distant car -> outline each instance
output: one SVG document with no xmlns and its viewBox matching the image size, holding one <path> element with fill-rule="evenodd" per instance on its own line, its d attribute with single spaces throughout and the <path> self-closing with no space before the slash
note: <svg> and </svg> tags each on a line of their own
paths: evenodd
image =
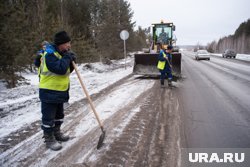
<svg viewBox="0 0 250 167">
<path fill-rule="evenodd" d="M 225 58 L 229 58 L 227 57 L 232 58 L 236 58 L 237 53 L 233 50 L 231 49 L 227 49 L 227 51 L 226 49 L 222 55 L 223 59 L 225 56 Z"/>
<path fill-rule="evenodd" d="M 210 53 L 206 50 L 198 50 L 195 55 L 195 59 L 198 60 L 210 60 Z"/>
</svg>

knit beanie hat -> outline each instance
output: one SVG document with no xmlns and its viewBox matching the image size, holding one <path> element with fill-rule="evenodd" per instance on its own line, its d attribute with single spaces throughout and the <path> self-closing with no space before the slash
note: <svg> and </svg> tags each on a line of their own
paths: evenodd
<svg viewBox="0 0 250 167">
<path fill-rule="evenodd" d="M 167 48 L 167 50 L 172 50 L 173 48 L 173 46 L 172 45 L 168 45 Z"/>
<path fill-rule="evenodd" d="M 54 37 L 54 44 L 58 45 L 66 43 L 70 41 L 71 41 L 71 40 L 66 31 L 59 31 L 61 32 L 57 32 Z"/>
</svg>

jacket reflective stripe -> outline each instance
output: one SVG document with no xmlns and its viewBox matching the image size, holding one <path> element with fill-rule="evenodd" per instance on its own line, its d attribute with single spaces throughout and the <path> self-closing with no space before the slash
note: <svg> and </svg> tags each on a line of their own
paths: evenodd
<svg viewBox="0 0 250 167">
<path fill-rule="evenodd" d="M 47 52 L 43 52 L 45 53 L 40 53 L 41 56 L 40 61 L 40 65 L 38 69 L 38 75 L 40 79 L 41 70 L 43 65 L 43 63 L 42 62 L 44 58 L 44 54 L 45 56 Z"/>
<path fill-rule="evenodd" d="M 53 73 L 53 72 L 48 71 L 47 72 L 43 72 L 39 73 L 42 75 L 49 76 L 61 76 L 63 75 Z M 65 75 L 69 76 L 70 74 L 70 73 L 68 70 Z"/>
<path fill-rule="evenodd" d="M 43 54 L 43 55 L 40 60 L 41 64 L 40 62 L 39 73 L 40 76 L 41 72 L 42 70 L 43 72 L 44 61 L 44 57 L 47 53 L 46 50 Z"/>
<path fill-rule="evenodd" d="M 69 86 L 69 80 L 70 68 L 68 68 L 66 74 L 62 75 L 57 74 L 52 72 L 47 68 L 45 54 L 46 56 L 47 52 L 45 52 L 43 57 L 42 60 L 40 68 L 41 70 L 40 75 L 40 79 L 39 88 L 47 89 L 52 90 L 60 91 L 64 91 L 68 90 Z M 52 53 L 59 59 L 60 59 L 63 57 L 57 52 Z"/>
<path fill-rule="evenodd" d="M 166 61 L 158 61 L 157 67 L 159 70 L 163 70 L 165 67 Z M 166 58 L 167 57 L 165 53 L 163 51 L 162 54 L 163 52 L 163 57 Z"/>
</svg>

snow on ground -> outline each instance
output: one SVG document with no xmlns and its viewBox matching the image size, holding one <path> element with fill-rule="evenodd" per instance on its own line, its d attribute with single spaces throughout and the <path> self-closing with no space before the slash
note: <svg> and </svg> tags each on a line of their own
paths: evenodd
<svg viewBox="0 0 250 167">
<path fill-rule="evenodd" d="M 153 82 L 149 81 L 150 80 L 146 80 L 141 82 L 131 86 L 131 85 L 124 84 L 112 93 L 107 96 L 96 108 L 96 109 L 99 114 L 98 114 L 101 119 L 101 122 L 108 118 L 116 112 L 122 107 L 120 106 L 124 106 L 140 95 L 141 93 L 150 88 L 153 86 Z M 96 126 L 97 126 L 97 122 L 95 117 L 93 117 L 93 113 L 90 112 L 84 119 L 82 124 L 80 123 L 78 128 L 75 129 L 77 129 L 76 136 L 83 135 L 89 131 L 91 127 Z"/>
<path fill-rule="evenodd" d="M 25 85 L 21 86 L 11 89 L 6 89 L 0 86 L 0 127 L 1 125 L 0 134 L 0 138 L 6 136 L 12 132 L 26 125 L 29 125 L 33 122 L 41 119 L 40 106 L 40 101 L 38 95 L 38 84 L 39 82 L 37 74 L 31 73 L 27 73 L 23 75 L 28 81 L 31 85 Z M 78 68 L 86 87 L 90 95 L 98 92 L 110 85 L 114 83 L 127 75 L 131 74 L 132 70 L 133 62 L 133 58 L 128 57 L 126 61 L 127 68 L 125 70 L 124 66 L 125 60 L 112 61 L 112 65 L 105 65 L 101 63 L 94 63 L 90 64 L 91 68 L 87 68 L 86 64 L 81 64 Z M 75 72 L 73 72 L 70 77 L 71 82 L 70 89 L 70 96 L 69 105 L 85 97 Z"/>
<path fill-rule="evenodd" d="M 29 80 L 30 85 L 25 85 L 12 89 L 6 89 L 0 90 L 0 111 L 6 114 L 1 114 L 0 123 L 1 128 L 0 131 L 0 139 L 15 131 L 36 121 L 41 119 L 40 106 L 40 102 L 38 96 L 38 80 L 36 74 L 25 74 L 24 77 Z M 124 60 L 114 61 L 112 65 L 104 65 L 100 63 L 96 63 L 90 64 L 91 68 L 88 67 L 84 64 L 77 67 L 82 77 L 90 95 L 96 93 L 97 93 L 126 76 L 131 74 L 133 65 L 133 58 L 129 58 L 127 61 L 127 68 L 124 70 Z M 143 92 L 153 86 L 153 82 L 150 80 L 144 80 L 140 81 L 136 80 L 132 77 L 129 81 L 120 85 L 103 99 L 98 102 L 96 109 L 101 119 L 101 122 L 109 118 L 117 112 L 121 107 L 129 104 L 133 101 Z M 40 139 L 42 135 L 42 131 L 26 139 L 12 148 L 4 152 L 0 156 L 7 166 L 11 166 L 21 164 L 25 157 L 29 157 L 36 154 L 36 150 L 44 143 Z M 91 131 L 98 126 L 97 122 L 92 112 L 88 112 L 71 133 L 73 134 L 74 138 L 65 144 L 61 152 L 65 151 L 73 145 L 82 136 Z M 69 105 L 85 97 L 75 72 L 71 74 L 70 98 Z M 114 130 L 114 135 L 119 136 L 122 132 L 122 130 L 131 119 L 139 110 L 139 106 L 137 105 L 129 111 L 124 118 L 122 124 Z M 47 151 L 42 155 L 44 156 L 37 159 L 32 166 L 45 166 L 49 161 L 57 156 L 60 152 L 55 152 Z M 91 149 L 96 149 L 94 147 L 89 150 L 84 151 L 84 155 L 79 155 L 78 162 L 81 163 L 88 157 L 94 161 L 99 154 Z M 86 113 L 87 107 L 84 108 L 79 108 L 76 110 L 81 112 L 68 113 L 67 118 L 77 113 Z M 111 138 L 106 140 L 106 144 L 111 143 L 113 139 Z M 64 125 L 69 125 L 71 122 L 66 119 Z M 32 142 L 34 147 L 30 148 L 28 144 Z M 5 158 L 10 156 L 12 154 L 12 159 Z"/>
</svg>

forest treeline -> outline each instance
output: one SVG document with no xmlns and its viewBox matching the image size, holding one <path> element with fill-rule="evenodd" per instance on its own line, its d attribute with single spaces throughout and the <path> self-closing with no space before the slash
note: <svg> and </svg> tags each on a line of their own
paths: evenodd
<svg viewBox="0 0 250 167">
<path fill-rule="evenodd" d="M 233 35 L 230 35 L 222 38 L 217 41 L 214 41 L 208 44 L 207 47 L 208 51 L 214 53 L 221 53 L 225 51 L 227 49 L 233 49 L 238 53 L 246 54 L 250 54 L 250 19 L 248 19 L 248 20 L 240 24 Z"/>
<path fill-rule="evenodd" d="M 128 51 L 139 50 L 146 45 L 146 30 L 139 27 L 135 32 L 135 22 L 132 22 L 133 12 L 130 6 L 130 3 L 125 0 L 0 0 L 0 41 L 1 48 L 0 53 L 1 57 L 0 62 L 0 80 L 5 81 L 8 87 L 15 87 L 18 82 L 23 79 L 19 73 L 25 70 L 33 70 L 33 62 L 35 53 L 41 49 L 41 43 L 45 40 L 53 43 L 53 37 L 56 32 L 62 30 L 66 30 L 71 37 L 72 50 L 77 53 L 77 62 L 80 63 L 99 61 L 103 58 L 118 59 L 123 57 L 123 42 L 120 38 L 120 32 L 126 29 L 129 33 L 129 38 L 126 42 Z"/>
</svg>

